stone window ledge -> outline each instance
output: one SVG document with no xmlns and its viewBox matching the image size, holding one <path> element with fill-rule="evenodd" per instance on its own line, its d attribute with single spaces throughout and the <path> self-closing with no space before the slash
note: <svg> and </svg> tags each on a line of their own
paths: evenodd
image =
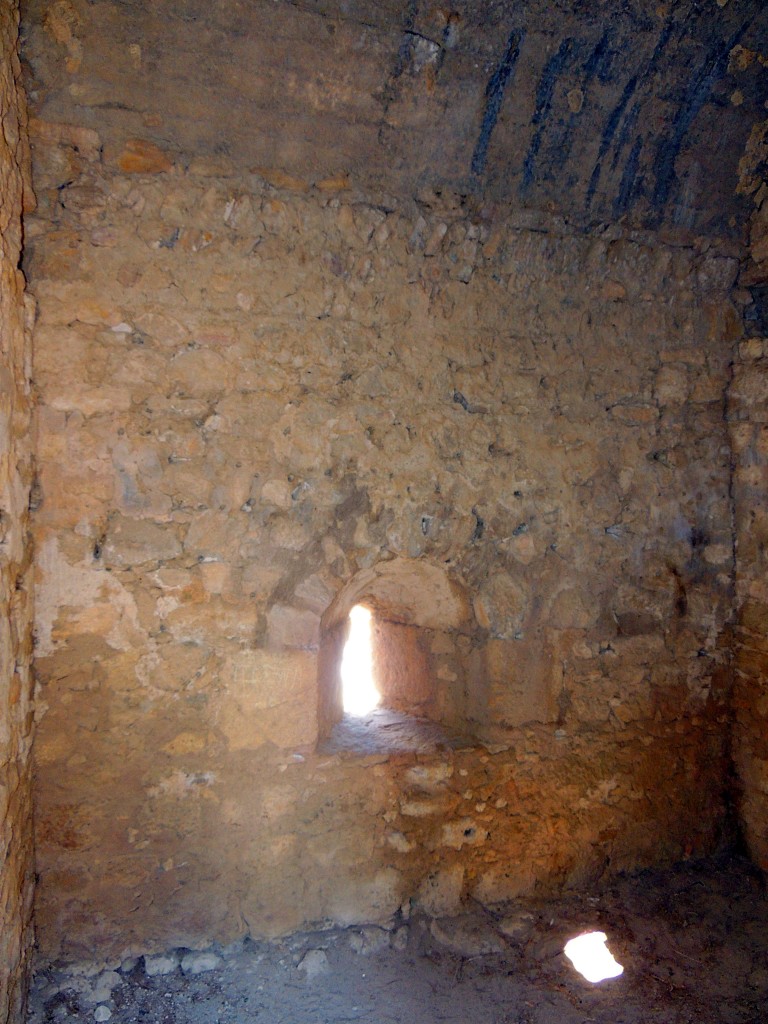
<svg viewBox="0 0 768 1024">
<path fill-rule="evenodd" d="M 367 715 L 359 717 L 347 715 L 333 727 L 329 737 L 321 742 L 317 752 L 324 755 L 340 754 L 381 755 L 408 753 L 429 754 L 448 749 L 452 750 L 478 746 L 477 742 L 466 736 L 460 736 L 450 732 L 435 722 L 379 707 Z"/>
</svg>

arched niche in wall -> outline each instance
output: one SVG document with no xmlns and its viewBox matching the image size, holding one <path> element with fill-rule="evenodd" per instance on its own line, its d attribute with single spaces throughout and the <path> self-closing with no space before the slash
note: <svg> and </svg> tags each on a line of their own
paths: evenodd
<svg viewBox="0 0 768 1024">
<path fill-rule="evenodd" d="M 319 736 L 328 736 L 334 724 L 343 718 L 341 668 L 344 646 L 349 634 L 349 613 L 354 606 L 361 605 L 371 610 L 371 656 L 374 679 L 381 694 L 382 707 L 431 720 L 449 728 L 463 729 L 469 716 L 467 680 L 477 625 L 464 584 L 440 566 L 423 560 L 396 558 L 359 572 L 336 597 L 322 617 L 319 665 Z"/>
</svg>

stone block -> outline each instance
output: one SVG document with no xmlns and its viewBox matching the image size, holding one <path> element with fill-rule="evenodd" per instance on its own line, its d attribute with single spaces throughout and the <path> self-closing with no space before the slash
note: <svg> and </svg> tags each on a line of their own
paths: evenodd
<svg viewBox="0 0 768 1024">
<path fill-rule="evenodd" d="M 267 744 L 286 749 L 303 748 L 314 743 L 317 736 L 317 661 L 315 655 L 305 651 L 276 651 L 254 650 L 235 655 L 222 673 L 222 687 L 213 704 L 214 719 L 231 751 L 255 749 Z"/>
<path fill-rule="evenodd" d="M 320 632 L 320 617 L 311 610 L 275 604 L 267 612 L 267 641 L 271 648 L 294 648 L 312 650 L 318 647 Z"/>
<path fill-rule="evenodd" d="M 110 523 L 103 548 L 103 557 L 106 564 L 124 567 L 171 560 L 181 554 L 182 548 L 174 526 L 168 523 L 164 524 L 141 519 L 133 519 L 122 516 L 118 516 Z"/>
<path fill-rule="evenodd" d="M 148 140 L 136 139 L 128 139 L 118 158 L 118 165 L 123 172 L 133 174 L 157 174 L 169 171 L 173 165 L 168 156 L 155 144 Z"/>
<path fill-rule="evenodd" d="M 456 914 L 460 906 L 464 885 L 464 867 L 458 863 L 451 866 L 438 869 L 432 872 L 424 879 L 419 887 L 417 900 L 419 905 L 427 914 L 438 918 Z"/>
<path fill-rule="evenodd" d="M 298 968 L 306 977 L 307 981 L 312 981 L 316 978 L 331 973 L 331 966 L 328 957 L 324 950 L 320 949 L 313 949 L 306 952 L 298 964 Z"/>
<path fill-rule="evenodd" d="M 169 955 L 147 956 L 144 957 L 144 969 L 146 974 L 151 977 L 171 974 L 179 967 L 179 958 L 177 954 L 167 954 Z"/>
<path fill-rule="evenodd" d="M 213 952 L 193 952 L 186 955 L 181 959 L 181 969 L 184 974 L 193 976 L 215 970 L 223 964 L 222 958 Z"/>
<path fill-rule="evenodd" d="M 483 695 L 479 717 L 483 728 L 493 730 L 495 726 L 514 727 L 530 722 L 544 722 L 552 720 L 554 713 L 554 696 L 560 680 L 555 653 L 549 645 L 542 644 L 538 649 L 523 648 L 519 641 L 490 638 L 475 652 L 474 684 Z"/>
<path fill-rule="evenodd" d="M 524 589 L 511 578 L 509 574 L 496 572 L 492 574 L 483 583 L 473 601 L 473 605 L 477 620 L 481 627 L 487 630 L 495 637 L 512 639 L 521 630 L 525 620 L 527 601 Z"/>
</svg>

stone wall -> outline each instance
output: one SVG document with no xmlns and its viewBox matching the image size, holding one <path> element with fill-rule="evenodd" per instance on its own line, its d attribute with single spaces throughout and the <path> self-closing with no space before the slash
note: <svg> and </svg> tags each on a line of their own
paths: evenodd
<svg viewBox="0 0 768 1024">
<path fill-rule="evenodd" d="M 752 293 L 750 336 L 739 346 L 729 404 L 734 462 L 734 482 L 738 620 L 735 638 L 735 712 L 734 751 L 740 800 L 740 815 L 748 848 L 755 862 L 768 871 L 768 407 L 768 321 L 765 316 L 765 298 L 768 293 L 768 179 L 765 168 L 768 157 L 768 121 L 756 126 L 742 162 L 740 188 L 754 200 L 748 255 L 739 283 Z"/>
<path fill-rule="evenodd" d="M 454 0 L 449 4 L 399 0 L 289 0 L 235 4 L 192 0 L 159 6 L 155 0 L 22 0 L 31 90 L 46 121 L 72 121 L 98 130 L 108 156 L 117 156 L 127 138 L 144 138 L 194 157 L 205 150 L 227 156 L 242 169 L 257 167 L 316 182 L 343 175 L 376 191 L 411 195 L 426 183 L 560 216 L 585 225 L 619 220 L 739 239 L 744 204 L 735 195 L 736 165 L 753 122 L 763 117 L 768 90 L 757 61 L 744 58 L 768 42 L 768 9 L 758 0 L 677 0 L 672 4 L 603 0 L 594 11 L 581 0 Z"/>
<path fill-rule="evenodd" d="M 32 841 L 30 740 L 32 727 L 30 672 L 31 644 L 31 581 L 28 512 L 31 477 L 30 353 L 28 332 L 25 327 L 24 278 L 19 270 L 22 206 L 32 207 L 28 182 L 28 147 L 25 140 L 23 103 L 17 85 L 20 69 L 16 51 L 18 15 L 15 3 L 4 3 L 0 9 L 0 277 L 0 1021 L 20 1024 L 23 1018 L 32 937 L 31 916 L 34 871 Z"/>
<path fill-rule="evenodd" d="M 507 212 L 457 196 L 422 193 L 419 203 L 359 192 L 342 179 L 315 185 L 278 175 L 237 172 L 218 156 L 185 162 L 137 137 L 106 156 L 95 129 L 37 119 L 32 124 L 39 211 L 27 224 L 27 269 L 39 304 L 35 372 L 40 391 L 37 641 L 42 715 L 38 732 L 39 935 L 45 957 L 115 960 L 134 951 L 285 932 L 308 922 L 388 921 L 413 899 L 443 912 L 471 893 L 487 901 L 714 848 L 723 829 L 727 659 L 720 642 L 732 602 L 730 463 L 724 412 L 730 347 L 742 328 L 729 296 L 737 264 L 707 245 L 674 247 L 614 230 L 582 236 L 553 221 L 549 233 L 528 231 Z M 390 643 L 399 635 L 433 688 L 425 710 L 448 733 L 437 743 L 343 749 L 326 737 L 339 714 L 334 688 L 345 613 L 357 599 L 371 604 Z"/>
</svg>

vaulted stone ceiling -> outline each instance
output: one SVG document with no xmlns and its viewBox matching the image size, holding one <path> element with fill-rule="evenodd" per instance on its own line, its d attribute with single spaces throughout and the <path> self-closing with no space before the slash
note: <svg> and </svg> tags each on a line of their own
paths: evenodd
<svg viewBox="0 0 768 1024">
<path fill-rule="evenodd" d="M 346 173 L 354 184 L 402 193 L 443 189 L 528 211 L 554 213 L 582 226 L 626 217 L 633 224 L 710 233 L 738 233 L 748 206 L 735 194 L 739 162 L 752 126 L 765 118 L 768 95 L 768 7 L 763 0 L 676 0 L 651 4 L 643 0 L 535 0 L 529 3 L 456 0 L 448 4 L 415 0 L 59 0 L 28 0 L 23 11 L 27 34 L 52 33 L 59 47 L 31 46 L 38 57 L 29 75 L 33 104 L 40 117 L 89 124 L 100 132 L 109 158 L 130 136 L 150 139 L 183 161 L 204 151 L 228 158 L 238 168 L 279 170 L 310 183 Z M 124 41 L 117 62 L 114 39 Z"/>
</svg>

